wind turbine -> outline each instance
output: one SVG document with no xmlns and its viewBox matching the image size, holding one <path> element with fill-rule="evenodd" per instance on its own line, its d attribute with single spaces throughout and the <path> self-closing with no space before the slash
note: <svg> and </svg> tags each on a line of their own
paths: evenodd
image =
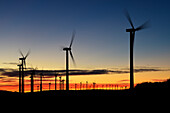
<svg viewBox="0 0 170 113">
<path fill-rule="evenodd" d="M 63 48 L 63 51 L 66 51 L 66 89 L 68 92 L 69 88 L 69 52 L 70 54 L 70 55 L 75 66 L 75 62 L 71 49 L 75 36 L 75 30 L 72 35 L 72 39 L 69 47 L 67 47 Z"/>
<path fill-rule="evenodd" d="M 58 74 L 56 72 L 55 74 L 55 90 L 57 90 L 57 78 Z"/>
<path fill-rule="evenodd" d="M 43 73 L 43 71 L 40 75 L 40 92 L 42 92 L 42 77 L 44 76 Z"/>
<path fill-rule="evenodd" d="M 36 68 L 32 68 L 32 71 L 30 79 L 31 77 L 31 93 L 35 92 L 34 91 L 34 77 L 36 72 L 37 66 Z"/>
<path fill-rule="evenodd" d="M 22 69 L 22 93 L 24 93 L 24 69 L 26 69 L 26 59 L 29 55 L 30 53 L 30 49 L 26 55 L 25 57 L 21 51 L 20 49 L 19 51 L 21 55 L 23 57 L 18 59 L 22 61 L 21 67 Z M 24 66 L 25 66 L 25 67 L 24 68 Z"/>
<path fill-rule="evenodd" d="M 23 64 L 19 64 L 17 65 L 19 68 L 19 93 L 21 93 L 21 88 L 22 90 L 21 85 L 22 85 L 21 81 L 22 71 L 21 73 L 22 65 Z"/>
<path fill-rule="evenodd" d="M 125 14 L 132 28 L 128 29 L 126 29 L 126 32 L 130 32 L 130 89 L 133 89 L 134 87 L 134 74 L 133 59 L 133 52 L 134 46 L 135 32 L 138 31 L 139 31 L 148 27 L 148 22 L 150 21 L 147 21 L 143 24 L 140 26 L 136 28 L 134 26 L 130 16 L 128 12 L 129 11 L 125 11 Z"/>
</svg>

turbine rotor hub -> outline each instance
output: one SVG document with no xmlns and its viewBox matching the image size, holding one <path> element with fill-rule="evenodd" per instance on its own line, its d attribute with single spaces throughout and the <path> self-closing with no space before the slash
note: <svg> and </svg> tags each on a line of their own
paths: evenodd
<svg viewBox="0 0 170 113">
<path fill-rule="evenodd" d="M 26 60 L 23 58 L 19 58 L 19 60 Z"/>
<path fill-rule="evenodd" d="M 64 51 L 70 51 L 72 49 L 70 48 L 63 48 Z"/>
<path fill-rule="evenodd" d="M 131 28 L 133 29 L 126 29 L 126 32 L 135 32 L 137 30 L 135 29 Z"/>
</svg>

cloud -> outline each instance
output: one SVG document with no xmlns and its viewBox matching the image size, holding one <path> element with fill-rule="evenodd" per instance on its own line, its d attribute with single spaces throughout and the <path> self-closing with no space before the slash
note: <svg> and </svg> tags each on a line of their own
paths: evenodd
<svg viewBox="0 0 170 113">
<path fill-rule="evenodd" d="M 18 63 L 12 62 L 8 62 L 10 63 L 5 62 L 5 63 L 2 64 L 13 65 L 18 65 Z"/>
<path fill-rule="evenodd" d="M 119 82 L 129 82 L 131 80 L 127 79 L 122 80 L 118 81 Z"/>
<path fill-rule="evenodd" d="M 136 73 L 141 72 L 147 72 L 160 71 L 164 71 L 161 69 L 136 69 L 134 70 Z"/>
<path fill-rule="evenodd" d="M 69 75 L 76 75 L 74 76 L 79 75 L 90 75 L 103 74 L 107 74 L 112 72 L 112 71 L 104 69 L 100 69 L 102 70 L 69 70 Z M 63 75 L 67 74 L 66 73 L 66 71 L 64 70 L 42 70 L 44 71 L 40 70 L 36 70 L 37 75 L 38 74 L 42 73 L 46 76 L 50 76 L 50 75 L 54 76 L 55 73 L 57 73 L 62 76 Z M 31 71 L 27 71 L 27 73 L 31 73 Z"/>
<path fill-rule="evenodd" d="M 13 71 L 11 72 L 4 72 L 0 75 L 2 75 L 10 77 L 14 77 L 18 76 L 19 72 L 17 71 Z"/>
<path fill-rule="evenodd" d="M 6 68 L 0 68 L 0 72 L 12 71 L 16 69 Z"/>
<path fill-rule="evenodd" d="M 75 76 L 82 75 L 99 75 L 103 74 L 116 73 L 125 73 L 121 71 L 115 71 L 104 69 L 100 69 L 102 70 L 71 70 L 69 71 L 69 75 Z M 65 70 L 37 70 L 35 71 L 36 75 L 38 75 L 42 73 L 43 73 L 44 76 L 53 76 L 56 74 L 54 73 L 58 73 L 60 76 L 65 76 L 66 73 Z M 17 70 L 1 69 L 1 73 L 2 71 L 1 75 L 7 76 L 10 77 L 17 77 L 19 73 Z M 29 71 L 25 71 L 26 76 L 29 75 L 31 75 L 32 71 L 33 70 L 27 70 Z"/>
<path fill-rule="evenodd" d="M 100 69 L 98 70 L 78 70 L 72 71 L 71 70 L 70 75 L 95 75 L 108 74 L 112 74 L 110 73 L 114 74 L 117 74 L 128 73 L 128 71 L 119 71 L 115 70 L 117 71 L 105 69 Z"/>
<path fill-rule="evenodd" d="M 157 82 L 164 82 L 168 80 L 166 79 L 152 79 L 152 81 Z"/>
<path fill-rule="evenodd" d="M 0 72 L 5 72 L 5 69 L 1 68 L 0 67 Z"/>
<path fill-rule="evenodd" d="M 14 80 L 2 80 L 1 82 L 5 83 L 4 82 L 10 83 L 8 82 L 14 82 Z"/>
<path fill-rule="evenodd" d="M 129 73 L 129 70 L 126 69 L 126 70 L 121 69 L 117 70 L 111 69 L 113 70 L 106 69 L 90 70 L 80 70 L 76 69 L 78 70 L 70 70 L 69 73 L 71 76 L 91 75 L 96 75 L 111 74 L 120 74 Z M 44 76 L 50 76 L 48 77 L 52 76 L 51 77 L 55 75 L 57 73 L 61 76 L 65 76 L 66 73 L 65 70 L 37 70 L 35 71 L 36 75 L 40 75 L 42 72 Z M 18 73 L 18 68 L 17 70 L 15 69 L 4 68 L 0 68 L 1 75 L 9 77 L 18 77 L 19 71 Z M 150 68 L 146 69 L 148 68 L 141 68 L 137 69 L 134 69 L 134 71 L 135 73 L 144 72 L 162 71 L 167 71 L 169 70 L 157 69 L 159 68 L 154 69 Z M 30 70 L 25 71 L 25 76 L 27 76 L 31 75 L 32 71 L 33 70 L 28 69 Z"/>
<path fill-rule="evenodd" d="M 70 72 L 70 75 L 90 75 L 103 74 L 107 74 L 111 71 L 107 70 L 76 70 L 78 71 L 74 71 Z"/>
</svg>

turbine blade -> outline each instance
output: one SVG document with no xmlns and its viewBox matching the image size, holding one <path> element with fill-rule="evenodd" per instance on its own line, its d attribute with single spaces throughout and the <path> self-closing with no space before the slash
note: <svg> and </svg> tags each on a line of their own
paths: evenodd
<svg viewBox="0 0 170 113">
<path fill-rule="evenodd" d="M 75 65 L 76 65 L 75 60 L 71 51 L 70 50 L 70 55 L 74 64 Z"/>
<path fill-rule="evenodd" d="M 24 60 L 25 70 L 26 68 L 26 61 Z"/>
<path fill-rule="evenodd" d="M 24 56 L 21 50 L 19 48 L 19 51 L 23 58 L 24 58 Z"/>
<path fill-rule="evenodd" d="M 73 31 L 72 38 L 69 48 L 71 48 L 72 45 L 75 37 L 76 31 Z"/>
<path fill-rule="evenodd" d="M 131 18 L 127 10 L 123 11 L 125 12 L 125 16 L 126 16 L 133 29 L 134 29 L 134 26 L 132 22 Z"/>
<path fill-rule="evenodd" d="M 25 57 L 25 59 L 29 56 L 30 52 L 30 50 L 29 50 Z"/>
<path fill-rule="evenodd" d="M 137 28 L 136 27 L 136 31 L 138 31 L 149 27 L 150 20 L 149 22 L 149 20 L 147 21 L 143 24 Z"/>
</svg>

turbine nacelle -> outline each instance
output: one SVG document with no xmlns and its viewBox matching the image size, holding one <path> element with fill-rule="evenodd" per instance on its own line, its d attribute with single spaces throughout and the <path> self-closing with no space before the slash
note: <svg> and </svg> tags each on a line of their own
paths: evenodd
<svg viewBox="0 0 170 113">
<path fill-rule="evenodd" d="M 138 30 L 131 28 L 133 29 L 126 29 L 126 32 L 134 32 Z"/>
<path fill-rule="evenodd" d="M 19 60 L 25 60 L 25 58 L 19 58 Z"/>
<path fill-rule="evenodd" d="M 21 64 L 16 65 L 20 67 L 23 65 Z"/>
<path fill-rule="evenodd" d="M 71 51 L 71 48 L 63 48 L 63 51 Z"/>
</svg>

